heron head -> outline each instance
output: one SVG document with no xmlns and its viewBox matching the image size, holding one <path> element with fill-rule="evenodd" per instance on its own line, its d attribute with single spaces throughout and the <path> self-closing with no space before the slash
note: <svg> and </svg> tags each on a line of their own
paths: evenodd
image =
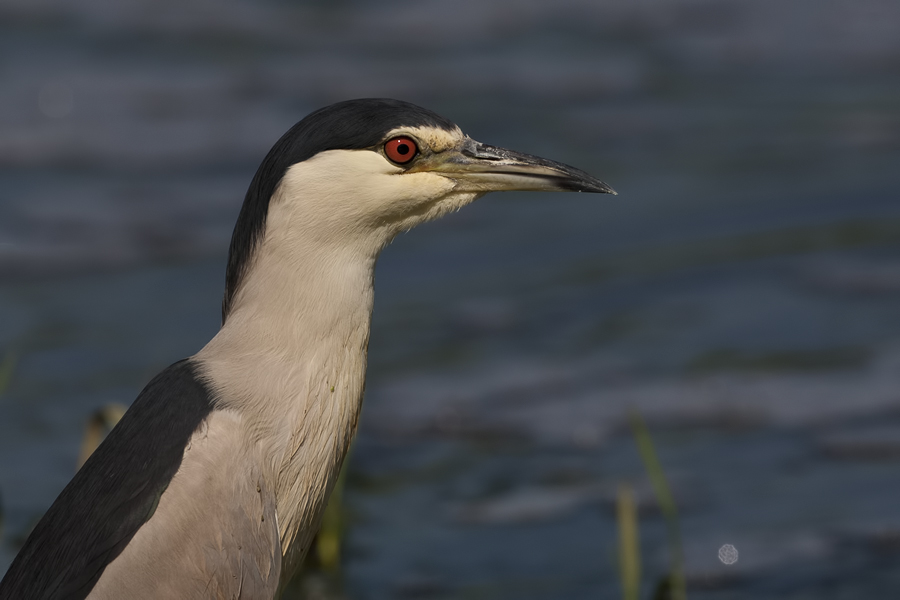
<svg viewBox="0 0 900 600">
<path fill-rule="evenodd" d="M 224 312 L 266 230 L 279 229 L 281 238 L 303 240 L 304 247 L 337 247 L 371 254 L 373 258 L 398 233 L 458 209 L 491 191 L 569 191 L 615 193 L 608 185 L 578 169 L 557 162 L 477 142 L 466 135 L 451 121 L 413 104 L 390 99 L 362 99 L 338 103 L 310 114 L 287 132 L 269 152 L 254 177 L 246 197 L 231 241 Z"/>
</svg>

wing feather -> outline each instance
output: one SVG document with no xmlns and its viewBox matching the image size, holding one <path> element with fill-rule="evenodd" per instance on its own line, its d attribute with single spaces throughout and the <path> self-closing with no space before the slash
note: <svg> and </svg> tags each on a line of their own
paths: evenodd
<svg viewBox="0 0 900 600">
<path fill-rule="evenodd" d="M 193 433 L 213 409 L 213 398 L 206 386 L 200 381 L 190 360 L 186 359 L 173 364 L 150 381 L 117 425 L 56 499 L 32 532 L 0 583 L 0 599 L 51 599 L 80 600 L 86 598 L 106 568 L 122 551 L 153 514 L 162 495 L 181 466 L 186 446 Z"/>
</svg>

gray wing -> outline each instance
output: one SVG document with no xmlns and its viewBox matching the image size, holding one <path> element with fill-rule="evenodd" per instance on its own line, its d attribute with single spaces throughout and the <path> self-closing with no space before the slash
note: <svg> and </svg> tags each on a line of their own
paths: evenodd
<svg viewBox="0 0 900 600">
<path fill-rule="evenodd" d="M 142 525 L 151 517 L 160 498 L 180 466 L 185 447 L 194 432 L 212 410 L 212 398 L 205 386 L 199 381 L 190 362 L 183 360 L 171 366 L 155 377 L 141 393 L 119 423 L 60 494 L 36 526 L 0 583 L 0 599 L 56 599 L 79 600 L 86 597 L 106 567 L 123 549 Z"/>
<path fill-rule="evenodd" d="M 214 409 L 211 393 L 199 379 L 189 359 L 170 366 L 149 383 L 111 433 L 69 483 L 32 532 L 0 583 L 0 600 L 26 599 L 81 600 L 87 597 L 141 598 L 143 593 L 117 592 L 116 581 L 125 588 L 134 582 L 166 584 L 179 591 L 172 594 L 159 593 L 142 597 L 272 598 L 280 572 L 280 556 L 274 502 L 266 485 L 251 468 L 255 463 L 243 454 L 240 443 L 229 449 L 227 444 L 241 438 L 239 418 Z M 187 585 L 203 586 L 203 593 L 187 595 Z"/>
<path fill-rule="evenodd" d="M 162 496 L 155 514 L 136 534 L 119 556 L 110 563 L 89 596 L 91 600 L 176 598 L 183 599 L 272 599 L 277 591 L 281 567 L 281 547 L 278 533 L 274 494 L 259 469 L 260 462 L 253 448 L 246 448 L 243 424 L 239 415 L 229 411 L 213 411 L 191 439 L 179 470 Z"/>
</svg>

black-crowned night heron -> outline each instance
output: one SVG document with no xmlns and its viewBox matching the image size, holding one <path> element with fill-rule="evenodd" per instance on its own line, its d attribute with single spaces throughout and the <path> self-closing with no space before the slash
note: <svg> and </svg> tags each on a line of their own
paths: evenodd
<svg viewBox="0 0 900 600">
<path fill-rule="evenodd" d="M 265 157 L 250 185 L 233 234 L 227 268 L 222 329 L 200 352 L 167 368 L 146 386 L 118 425 L 73 478 L 34 529 L 0 584 L 1 599 L 188 599 L 213 598 L 270 599 L 277 596 L 308 550 L 356 428 L 362 400 L 373 299 L 373 273 L 378 254 L 398 233 L 461 208 L 487 192 L 510 190 L 613 192 L 606 184 L 571 166 L 475 142 L 447 119 L 408 103 L 383 98 L 342 102 L 312 113 L 288 131 Z"/>
</svg>

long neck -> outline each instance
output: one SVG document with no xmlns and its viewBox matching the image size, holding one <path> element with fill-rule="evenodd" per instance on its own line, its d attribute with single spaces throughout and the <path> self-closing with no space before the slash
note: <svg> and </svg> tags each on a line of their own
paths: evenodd
<svg viewBox="0 0 900 600">
<path fill-rule="evenodd" d="M 247 428 L 245 444 L 267 464 L 274 485 L 285 566 L 290 572 L 308 548 L 356 428 L 362 399 L 373 297 L 373 275 L 377 248 L 343 247 L 301 241 L 305 238 L 270 228 L 258 250 L 222 329 L 196 357 L 217 396 L 217 408 L 239 411 Z"/>
</svg>

